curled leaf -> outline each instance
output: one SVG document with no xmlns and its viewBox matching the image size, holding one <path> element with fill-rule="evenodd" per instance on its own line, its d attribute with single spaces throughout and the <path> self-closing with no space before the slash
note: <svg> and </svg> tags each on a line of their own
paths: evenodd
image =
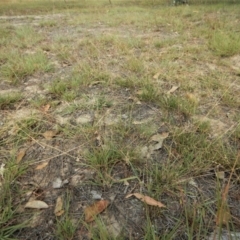
<svg viewBox="0 0 240 240">
<path fill-rule="evenodd" d="M 152 198 L 148 196 L 145 196 L 139 193 L 132 193 L 134 194 L 129 194 L 124 198 L 130 198 L 128 197 L 134 196 L 138 199 L 147 204 L 152 206 L 156 206 L 161 208 L 165 208 L 166 206 L 160 202 L 155 200 Z"/>
<path fill-rule="evenodd" d="M 98 214 L 102 212 L 108 207 L 109 203 L 109 201 L 105 200 L 101 200 L 97 202 L 92 205 L 87 207 L 84 211 L 85 215 L 85 221 L 89 223 L 90 222 L 94 221 L 94 219 Z"/>
<path fill-rule="evenodd" d="M 164 139 L 166 139 L 169 135 L 169 133 L 168 132 L 164 132 L 160 134 L 157 134 L 151 137 L 150 141 L 152 142 L 156 142 L 157 143 L 153 144 L 152 143 L 151 150 L 157 150 L 161 148 L 162 148 L 162 146 Z"/>
</svg>

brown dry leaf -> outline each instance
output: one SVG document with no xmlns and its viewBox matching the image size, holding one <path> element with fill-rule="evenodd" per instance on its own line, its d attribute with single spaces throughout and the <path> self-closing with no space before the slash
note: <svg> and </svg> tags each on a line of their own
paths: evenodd
<svg viewBox="0 0 240 240">
<path fill-rule="evenodd" d="M 180 87 L 178 86 L 174 86 L 166 93 L 169 95 L 174 92 Z"/>
<path fill-rule="evenodd" d="M 157 150 L 161 148 L 164 140 L 165 139 L 169 136 L 169 133 L 168 132 L 164 132 L 160 134 L 157 134 L 151 137 L 150 142 L 158 142 L 154 144 L 153 143 L 150 147 L 149 145 L 150 151 L 152 151 Z"/>
<path fill-rule="evenodd" d="M 18 164 L 21 160 L 22 160 L 26 153 L 26 150 L 28 149 L 22 148 L 24 149 L 20 149 L 17 154 L 17 159 L 16 160 Z"/>
<path fill-rule="evenodd" d="M 101 200 L 97 202 L 92 205 L 87 207 L 84 211 L 85 215 L 85 221 L 88 223 L 94 221 L 95 216 L 96 216 L 100 213 L 104 211 L 108 206 L 110 202 L 106 200 Z"/>
<path fill-rule="evenodd" d="M 186 98 L 191 102 L 195 104 L 199 103 L 198 102 L 198 99 L 194 94 L 190 93 L 186 93 Z"/>
<path fill-rule="evenodd" d="M 162 72 L 157 72 L 153 77 L 154 79 L 158 79 L 161 73 Z"/>
<path fill-rule="evenodd" d="M 161 208 L 165 208 L 166 206 L 160 202 L 159 202 L 148 196 L 145 196 L 139 193 L 132 193 L 134 194 L 129 194 L 124 198 L 130 198 L 128 197 L 134 196 L 143 202 L 144 202 L 149 205 L 153 206 L 157 206 Z"/>
<path fill-rule="evenodd" d="M 42 134 L 46 140 L 51 140 L 55 135 L 56 137 L 57 132 L 56 134 L 56 131 L 48 130 L 50 131 L 47 131 Z"/>
<path fill-rule="evenodd" d="M 54 212 L 55 216 L 60 216 L 64 213 L 63 206 L 63 202 L 61 197 L 58 197 L 56 203 Z"/>
<path fill-rule="evenodd" d="M 42 109 L 44 113 L 47 113 L 50 108 L 50 104 L 47 104 L 44 106 L 43 107 Z"/>
<path fill-rule="evenodd" d="M 150 139 L 150 141 L 160 142 L 167 138 L 169 135 L 169 133 L 167 132 L 162 132 L 164 133 L 153 135 Z"/>
<path fill-rule="evenodd" d="M 36 170 L 40 170 L 44 168 L 48 165 L 49 162 L 47 161 L 45 162 L 44 162 L 38 165 L 35 169 Z"/>
<path fill-rule="evenodd" d="M 41 209 L 50 207 L 44 202 L 39 200 L 34 200 L 27 202 L 25 206 L 25 208 L 28 208 Z"/>
</svg>

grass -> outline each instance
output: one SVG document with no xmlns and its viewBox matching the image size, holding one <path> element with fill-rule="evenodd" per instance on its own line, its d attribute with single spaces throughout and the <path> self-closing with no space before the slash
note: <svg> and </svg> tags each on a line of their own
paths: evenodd
<svg viewBox="0 0 240 240">
<path fill-rule="evenodd" d="M 34 54 L 23 55 L 18 52 L 11 52 L 8 58 L 8 62 L 1 67 L 3 77 L 4 77 L 8 80 L 14 84 L 16 84 L 20 83 L 25 79 L 30 76 L 31 76 L 35 73 L 42 73 L 52 71 L 53 67 L 49 62 L 47 58 L 44 53 L 39 51 L 40 52 L 32 53 Z"/>
<path fill-rule="evenodd" d="M 209 41 L 209 46 L 212 51 L 214 51 L 214 53 L 222 57 L 227 57 L 235 55 L 240 53 L 240 41 L 239 34 L 236 32 L 231 32 L 219 31 L 220 30 L 213 32 L 211 39 Z"/>
<path fill-rule="evenodd" d="M 8 160 L 1 164 L 1 166 L 4 166 L 4 171 L 1 177 L 2 178 L 0 188 L 1 192 L 0 201 L 1 210 L 0 212 L 1 216 L 0 225 L 0 238 L 6 240 L 12 239 L 13 234 L 17 231 L 22 229 L 26 227 L 27 221 L 21 223 L 17 221 L 20 216 L 17 210 L 20 203 L 15 198 L 15 194 L 21 197 L 22 193 L 16 181 L 20 176 L 24 174 L 26 166 L 22 165 L 20 166 L 16 164 L 16 160 L 14 156 L 8 159 Z"/>
<path fill-rule="evenodd" d="M 20 101 L 23 97 L 20 93 L 12 93 L 8 94 L 5 94 L 1 96 L 0 97 L 0 108 L 1 110 L 8 109 L 12 109 L 16 103 Z"/>
<path fill-rule="evenodd" d="M 74 224 L 72 220 L 71 219 L 69 210 L 70 208 L 71 197 L 71 193 L 69 192 L 68 191 L 63 201 L 65 201 L 65 207 L 64 205 L 65 213 L 61 216 L 57 217 L 56 222 L 56 236 L 58 239 L 65 240 L 69 240 L 73 239 L 75 233 L 77 229 L 77 224 Z"/>
<path fill-rule="evenodd" d="M 239 14 L 238 3 L 195 1 L 189 5 L 170 6 L 169 2 L 160 0 L 152 1 L 45 1 L 0 1 L 0 26 L 0 166 L 4 166 L 4 171 L 0 172 L 0 239 L 38 239 L 38 235 L 71 240 L 78 236 L 88 239 L 208 239 L 213 232 L 220 238 L 223 231 L 239 233 L 238 188 L 240 130 L 239 123 L 239 91 L 238 60 L 240 52 L 239 37 Z M 110 200 L 110 206 L 91 223 L 84 222 L 84 209 L 98 199 L 93 199 L 92 191 L 98 192 L 102 199 Z M 30 196 L 34 197 L 35 188 L 42 190 L 43 195 L 35 197 L 49 204 L 49 209 L 23 209 Z M 163 203 L 168 207 L 163 209 L 148 205 L 134 198 L 124 199 L 128 193 L 141 193 Z M 58 196 L 63 198 L 63 215 L 54 216 L 54 207 Z M 52 184 L 55 178 L 61 178 L 65 183 L 60 189 L 53 189 Z M 27 149 L 23 160 L 16 164 L 18 149 Z M 56 134 L 49 138 L 44 137 L 43 132 L 55 130 Z M 220 219 L 218 212 L 231 215 L 226 219 Z M 227 191 L 224 184 L 229 178 L 232 186 Z M 162 141 L 157 139 L 168 132 L 168 137 Z M 118 231 L 113 231 L 113 221 Z M 43 163 L 47 163 L 44 167 L 36 168 Z M 29 224 L 33 224 L 35 228 L 29 228 Z M 223 171 L 224 178 L 219 177 Z M 174 86 L 179 87 L 171 92 Z"/>
</svg>

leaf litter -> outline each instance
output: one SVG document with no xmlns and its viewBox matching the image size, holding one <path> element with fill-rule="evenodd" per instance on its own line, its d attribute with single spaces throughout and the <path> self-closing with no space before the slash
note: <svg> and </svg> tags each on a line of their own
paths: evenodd
<svg viewBox="0 0 240 240">
<path fill-rule="evenodd" d="M 160 202 L 148 196 L 143 195 L 139 193 L 132 193 L 134 194 L 129 194 L 124 198 L 130 198 L 131 196 L 135 196 L 135 197 L 148 205 L 155 206 L 162 208 L 166 208 L 166 206 Z"/>
<path fill-rule="evenodd" d="M 28 202 L 27 202 L 25 206 L 25 208 L 40 209 L 45 209 L 49 207 L 48 204 L 47 205 L 44 201 L 38 200 L 32 200 Z"/>
<path fill-rule="evenodd" d="M 61 196 L 60 195 L 57 199 L 54 211 L 55 216 L 59 216 L 58 217 L 62 215 L 64 212 L 63 205 L 63 201 Z"/>
<path fill-rule="evenodd" d="M 46 161 L 38 165 L 35 169 L 36 170 L 40 170 L 46 167 L 49 163 L 50 162 Z"/>
<path fill-rule="evenodd" d="M 21 163 L 20 162 L 23 158 L 25 156 L 26 152 L 27 149 L 25 148 L 21 149 L 20 149 L 17 154 L 17 160 L 16 158 L 17 163 Z"/>
<path fill-rule="evenodd" d="M 84 209 L 85 217 L 85 221 L 88 223 L 92 222 L 93 220 L 94 222 L 95 217 L 106 209 L 110 203 L 108 200 L 101 200 L 94 203 L 94 204 L 89 206 Z"/>
<path fill-rule="evenodd" d="M 57 132 L 52 130 L 48 130 L 50 131 L 47 131 L 42 134 L 46 140 L 50 140 L 57 135 Z"/>
</svg>

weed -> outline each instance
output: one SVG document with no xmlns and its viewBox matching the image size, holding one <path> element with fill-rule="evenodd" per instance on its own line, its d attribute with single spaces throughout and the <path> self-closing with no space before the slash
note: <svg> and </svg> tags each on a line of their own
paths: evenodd
<svg viewBox="0 0 240 240">
<path fill-rule="evenodd" d="M 110 170 L 113 165 L 114 164 L 118 161 L 121 160 L 122 156 L 121 152 L 119 150 L 116 146 L 110 144 L 108 145 L 107 145 L 102 148 L 98 149 L 94 149 L 91 151 L 85 156 L 87 164 L 94 168 L 102 171 L 103 170 L 107 172 Z"/>
<path fill-rule="evenodd" d="M 39 117 L 35 115 L 32 116 L 18 121 L 15 130 L 17 134 L 17 136 L 15 136 L 14 141 L 18 143 L 18 144 L 23 143 L 28 140 L 31 140 L 32 138 L 36 138 L 42 135 L 40 134 L 47 130 L 47 123 L 45 122 Z"/>
<path fill-rule="evenodd" d="M 98 227 L 94 227 L 90 225 L 86 226 L 91 234 L 91 238 L 94 240 L 121 240 L 121 237 L 114 237 L 108 229 L 104 222 L 100 219 L 96 219 L 96 226 Z"/>
<path fill-rule="evenodd" d="M 177 111 L 187 116 L 189 116 L 195 113 L 197 106 L 197 102 L 189 100 L 189 99 L 177 96 L 172 95 L 170 96 L 162 96 L 159 101 L 159 106 L 164 108 L 169 111 Z"/>
<path fill-rule="evenodd" d="M 72 240 L 77 229 L 78 222 L 74 224 L 72 219 L 71 219 L 69 210 L 71 202 L 71 199 L 70 194 L 68 191 L 67 193 L 64 200 L 63 198 L 64 203 L 65 203 L 63 208 L 65 212 L 64 213 L 63 215 L 56 219 L 56 235 L 58 239 L 63 240 Z"/>
<path fill-rule="evenodd" d="M 147 102 L 158 102 L 159 100 L 159 93 L 155 85 L 148 80 L 146 80 L 142 83 L 142 87 L 139 93 L 139 99 Z"/>
<path fill-rule="evenodd" d="M 3 27 L 0 27 L 0 46 L 6 46 L 6 45 L 11 39 L 12 35 L 12 31 L 11 31 L 12 29 L 7 27 L 7 26 Z"/>
<path fill-rule="evenodd" d="M 58 23 L 57 22 L 52 20 L 47 20 L 49 21 L 43 21 L 39 23 L 39 26 L 43 28 L 44 27 L 56 27 Z"/>
<path fill-rule="evenodd" d="M 49 101 L 46 97 L 42 96 L 36 96 L 35 98 L 31 99 L 31 100 L 30 102 L 33 107 L 40 108 L 42 106 L 46 105 L 48 102 Z"/>
<path fill-rule="evenodd" d="M 125 68 L 131 71 L 132 72 L 139 74 L 143 73 L 144 69 L 144 65 L 142 61 L 136 58 L 131 58 L 127 60 Z"/>
<path fill-rule="evenodd" d="M 7 109 L 11 109 L 13 108 L 15 103 L 19 102 L 23 97 L 21 93 L 16 92 L 16 93 L 5 94 L 0 96 L 0 109 L 3 110 Z"/>
<path fill-rule="evenodd" d="M 145 81 L 144 80 L 137 78 L 132 77 L 130 78 L 117 78 L 115 81 L 115 83 L 121 87 L 125 88 L 134 89 L 141 86 L 141 81 Z"/>
<path fill-rule="evenodd" d="M 12 43 L 15 47 L 22 48 L 27 48 L 32 47 L 38 44 L 42 39 L 41 35 L 38 34 L 33 28 L 24 26 L 23 27 L 17 28 L 16 29 L 14 33 L 15 37 L 14 35 L 12 39 Z"/>
<path fill-rule="evenodd" d="M 230 90 L 226 92 L 222 95 L 221 102 L 225 105 L 229 107 L 238 107 L 240 104 L 239 98 L 233 94 L 230 93 Z"/>
<path fill-rule="evenodd" d="M 19 83 L 27 77 L 33 75 L 34 73 L 38 73 L 47 72 L 51 71 L 53 68 L 52 64 L 49 63 L 49 61 L 45 55 L 41 52 L 37 52 L 33 54 L 23 55 L 23 56 L 18 52 L 11 52 L 7 62 L 3 65 L 1 69 L 2 71 L 2 75 L 13 83 L 15 84 Z"/>
<path fill-rule="evenodd" d="M 12 237 L 15 232 L 20 230 L 26 226 L 27 222 L 19 222 L 19 214 L 16 210 L 18 204 L 14 196 L 14 193 L 21 197 L 21 192 L 19 187 L 16 181 L 20 176 L 24 174 L 26 166 L 17 166 L 15 157 L 11 156 L 5 163 L 4 169 L 5 169 L 1 177 L 2 179 L 0 187 L 1 194 L 0 195 L 0 216 L 1 214 L 0 223 L 0 239 L 7 240 L 13 239 Z"/>
<path fill-rule="evenodd" d="M 240 51 L 240 39 L 239 34 L 238 34 L 234 32 L 219 31 L 215 31 L 209 41 L 209 45 L 210 49 L 214 51 L 215 54 L 221 57 L 228 57 L 239 53 Z"/>
<path fill-rule="evenodd" d="M 69 88 L 69 82 L 64 80 L 56 79 L 51 83 L 51 84 L 49 88 L 49 93 L 50 93 L 58 97 L 60 97 L 64 95 L 67 91 Z"/>
<path fill-rule="evenodd" d="M 97 110 L 101 110 L 103 108 L 108 108 L 112 106 L 113 105 L 111 101 L 107 99 L 104 95 L 100 95 L 96 100 L 94 104 L 93 108 Z"/>
</svg>

